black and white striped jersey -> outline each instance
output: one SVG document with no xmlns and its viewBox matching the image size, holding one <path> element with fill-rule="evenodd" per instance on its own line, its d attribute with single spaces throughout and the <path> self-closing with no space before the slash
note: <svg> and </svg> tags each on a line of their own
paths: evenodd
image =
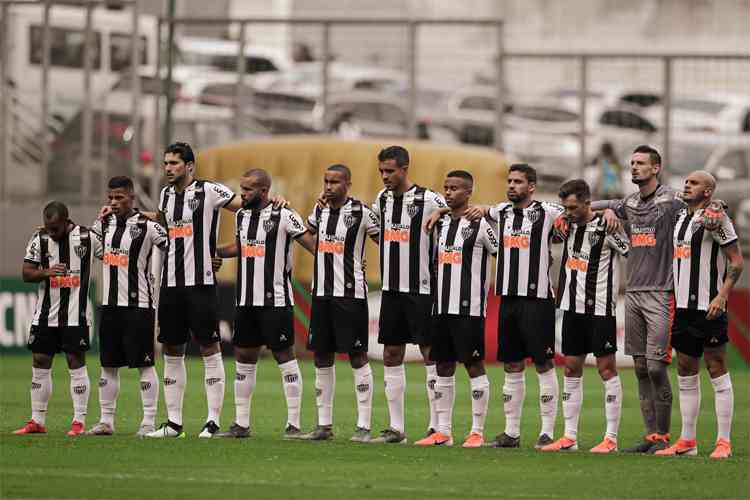
<svg viewBox="0 0 750 500">
<path fill-rule="evenodd" d="M 275 208 L 271 204 L 260 210 L 241 209 L 236 215 L 236 240 L 239 250 L 239 259 L 237 269 L 237 306 L 289 306 L 294 305 L 291 281 L 292 265 L 292 239 L 299 237 L 307 231 L 303 220 L 297 212 L 286 208 Z"/>
<path fill-rule="evenodd" d="M 438 237 L 437 250 L 437 313 L 470 316 L 485 316 L 490 269 L 489 264 L 489 254 L 496 255 L 498 250 L 498 240 L 489 223 L 484 218 L 472 221 L 462 217 L 454 219 L 447 215 L 440 219 L 436 227 Z"/>
<path fill-rule="evenodd" d="M 422 226 L 435 210 L 447 206 L 442 196 L 426 188 L 415 185 L 401 196 L 395 197 L 391 190 L 382 190 L 377 196 L 372 208 L 380 220 L 380 262 L 382 290 L 419 294 L 431 294 L 433 275 L 430 264 L 434 258 L 435 246 L 434 237 L 425 233 Z"/>
<path fill-rule="evenodd" d="M 725 214 L 719 228 L 713 231 L 706 230 L 701 223 L 703 212 L 702 208 L 692 213 L 683 208 L 678 213 L 674 234 L 673 276 L 677 308 L 707 311 L 711 300 L 717 296 L 726 274 L 726 258 L 719 248 L 737 241 L 737 234 L 729 217 Z"/>
<path fill-rule="evenodd" d="M 92 240 L 90 232 L 86 227 L 75 225 L 71 232 L 61 242 L 56 242 L 43 231 L 34 234 L 27 245 L 24 261 L 46 269 L 58 264 L 65 264 L 67 271 L 64 276 L 53 276 L 39 283 L 36 307 L 32 325 L 48 327 L 90 326 L 90 312 L 87 306 L 87 297 L 90 279 L 91 261 L 93 250 Z"/>
<path fill-rule="evenodd" d="M 169 249 L 164 259 L 162 286 L 175 287 L 215 284 L 211 258 L 215 256 L 219 224 L 219 210 L 229 204 L 235 195 L 230 189 L 219 183 L 195 179 L 183 192 L 177 192 L 173 186 L 167 186 L 160 192 L 159 209 L 164 215 L 170 242 Z"/>
<path fill-rule="evenodd" d="M 316 207 L 308 218 L 308 225 L 317 235 L 312 292 L 314 296 L 324 297 L 345 297 L 366 299 L 368 288 L 365 273 L 365 258 L 364 253 L 367 236 L 375 238 L 379 235 L 380 222 L 377 215 L 359 200 L 349 198 L 343 206 L 338 209 Z"/>
<path fill-rule="evenodd" d="M 558 300 L 557 305 L 559 309 L 582 314 L 601 316 L 614 316 L 619 282 L 619 270 L 618 255 L 627 255 L 629 248 L 629 240 L 623 232 L 608 234 L 602 216 L 596 215 L 589 223 L 583 224 L 570 223 L 567 235 L 563 241 L 564 247 L 560 267 L 560 274 L 557 291 Z"/>
<path fill-rule="evenodd" d="M 495 285 L 497 294 L 507 296 L 521 296 L 541 298 L 550 298 L 554 296 L 550 284 L 549 270 L 551 258 L 549 245 L 552 235 L 555 219 L 565 211 L 562 206 L 547 202 L 533 201 L 526 209 L 514 209 L 512 203 L 504 202 L 490 208 L 488 215 L 493 221 L 493 228 L 499 239 L 500 248 L 497 256 Z"/>
<path fill-rule="evenodd" d="M 166 230 L 137 211 L 125 220 L 119 220 L 114 214 L 110 214 L 104 221 L 97 220 L 91 228 L 94 239 L 95 256 L 102 260 L 103 270 L 102 278 L 103 292 L 102 305 L 111 306 L 154 308 L 150 266 L 152 253 L 155 247 L 160 251 L 167 251 L 169 243 Z"/>
</svg>

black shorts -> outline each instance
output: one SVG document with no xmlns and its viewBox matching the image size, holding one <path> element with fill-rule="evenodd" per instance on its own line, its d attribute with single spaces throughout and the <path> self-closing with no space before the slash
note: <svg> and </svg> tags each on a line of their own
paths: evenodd
<svg viewBox="0 0 750 500">
<path fill-rule="evenodd" d="M 312 301 L 310 327 L 308 341 L 308 349 L 318 353 L 341 353 L 368 352 L 369 325 L 368 304 L 366 299 L 361 299 L 341 297 L 313 297 Z"/>
<path fill-rule="evenodd" d="M 208 346 L 220 341 L 218 330 L 218 299 L 216 286 L 210 285 L 202 286 L 178 287 L 162 287 L 160 293 L 158 314 L 159 328 L 158 342 L 169 345 L 181 345 L 188 342 L 191 334 L 200 345 Z"/>
<path fill-rule="evenodd" d="M 253 348 L 266 346 L 273 351 L 283 350 L 294 345 L 293 306 L 284 307 L 264 306 L 237 306 L 232 341 L 234 346 L 244 348 Z"/>
<path fill-rule="evenodd" d="M 440 362 L 456 362 L 467 363 L 484 359 L 485 351 L 484 334 L 485 322 L 484 317 L 442 314 L 433 317 L 433 327 L 432 344 L 430 356 L 433 361 Z"/>
<path fill-rule="evenodd" d="M 154 366 L 154 335 L 155 311 L 150 308 L 102 306 L 99 329 L 100 359 L 102 367 L 120 367 L 127 366 L 131 368 L 136 368 Z"/>
<path fill-rule="evenodd" d="M 721 347 L 728 342 L 728 319 L 726 313 L 712 320 L 706 318 L 706 311 L 686 309 L 676 309 L 672 327 L 671 342 L 673 347 L 679 352 L 699 359 L 706 349 Z"/>
<path fill-rule="evenodd" d="M 597 357 L 613 354 L 617 351 L 616 320 L 614 316 L 598 316 L 568 311 L 564 311 L 562 327 L 562 351 L 565 356 L 580 356 L 592 353 Z"/>
<path fill-rule="evenodd" d="M 81 353 L 90 350 L 89 326 L 50 327 L 32 325 L 26 347 L 34 353 L 53 355 L 60 352 L 71 353 Z"/>
<path fill-rule="evenodd" d="M 555 341 L 555 307 L 553 299 L 545 299 L 509 296 L 502 296 L 500 302 L 498 328 L 498 360 L 502 362 L 519 362 L 531 356 L 535 364 L 542 364 L 554 357 Z"/>
<path fill-rule="evenodd" d="M 380 310 L 378 343 L 386 345 L 402 345 L 410 343 L 428 347 L 431 343 L 431 322 L 434 298 L 430 295 L 413 294 L 389 291 L 383 291 L 381 297 L 381 306 Z"/>
</svg>

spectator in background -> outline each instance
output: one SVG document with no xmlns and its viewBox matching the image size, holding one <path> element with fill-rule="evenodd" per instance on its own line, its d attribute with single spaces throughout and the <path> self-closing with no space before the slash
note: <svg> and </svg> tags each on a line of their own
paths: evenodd
<svg viewBox="0 0 750 500">
<path fill-rule="evenodd" d="M 593 162 L 594 169 L 592 182 L 594 189 L 594 197 L 600 199 L 605 199 L 622 198 L 624 195 L 622 181 L 622 174 L 623 168 L 618 161 L 613 146 L 610 142 L 606 141 L 601 145 L 599 154 L 595 158 Z"/>
<path fill-rule="evenodd" d="M 292 54 L 292 58 L 294 62 L 313 62 L 315 59 L 312 54 L 312 52 L 308 44 L 303 42 L 298 42 L 293 45 Z"/>
</svg>

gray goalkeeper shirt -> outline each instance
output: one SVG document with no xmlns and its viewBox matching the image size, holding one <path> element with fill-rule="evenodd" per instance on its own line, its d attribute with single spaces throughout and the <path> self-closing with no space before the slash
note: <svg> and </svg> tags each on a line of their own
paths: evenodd
<svg viewBox="0 0 750 500">
<path fill-rule="evenodd" d="M 678 211 L 685 206 L 677 191 L 667 186 L 659 185 L 654 193 L 644 199 L 638 191 L 621 200 L 601 200 L 592 203 L 592 210 L 612 209 L 625 223 L 625 228 L 631 242 L 631 248 L 627 260 L 627 291 L 672 291 L 674 286 L 672 269 L 673 249 L 673 234 Z"/>
</svg>

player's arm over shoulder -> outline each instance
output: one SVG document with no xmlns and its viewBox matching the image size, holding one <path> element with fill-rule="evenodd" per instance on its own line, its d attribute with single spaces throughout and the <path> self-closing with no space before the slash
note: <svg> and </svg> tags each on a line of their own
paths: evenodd
<svg viewBox="0 0 750 500">
<path fill-rule="evenodd" d="M 204 187 L 211 202 L 212 208 L 224 208 L 233 212 L 235 212 L 240 209 L 242 205 L 241 201 L 241 197 L 237 196 L 230 188 L 223 184 L 213 181 L 206 181 Z"/>
<path fill-rule="evenodd" d="M 492 255 L 496 255 L 498 251 L 499 247 L 499 241 L 493 229 L 491 224 L 485 219 L 481 219 L 479 225 L 480 236 L 482 240 L 484 246 Z"/>
</svg>

